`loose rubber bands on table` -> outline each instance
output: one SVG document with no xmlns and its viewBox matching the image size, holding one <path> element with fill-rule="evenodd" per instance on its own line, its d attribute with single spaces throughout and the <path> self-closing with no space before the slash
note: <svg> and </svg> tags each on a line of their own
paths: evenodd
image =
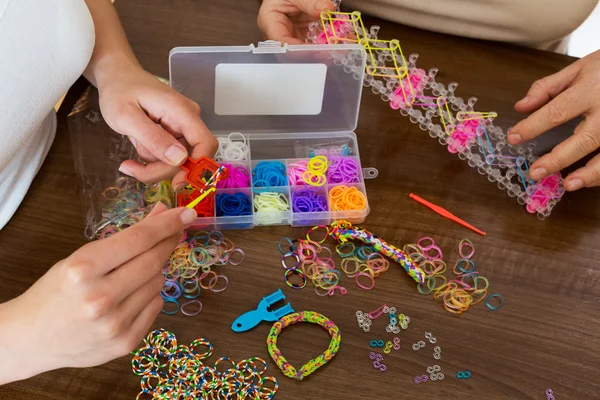
<svg viewBox="0 0 600 400">
<path fill-rule="evenodd" d="M 330 361 L 338 352 L 341 340 L 341 335 L 338 327 L 329 319 L 323 315 L 312 311 L 307 311 L 303 312 L 290 314 L 281 319 L 273 325 L 267 338 L 267 346 L 269 353 L 276 364 L 281 370 L 285 376 L 298 380 L 302 380 Z M 330 343 L 326 351 L 301 367 L 297 369 L 288 362 L 277 347 L 278 336 L 285 327 L 299 322 L 306 322 L 318 324 L 328 331 L 331 337 Z"/>
</svg>

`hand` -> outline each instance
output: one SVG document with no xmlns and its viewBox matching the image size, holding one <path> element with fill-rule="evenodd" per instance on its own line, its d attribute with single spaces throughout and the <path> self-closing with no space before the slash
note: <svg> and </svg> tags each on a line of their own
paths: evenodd
<svg viewBox="0 0 600 400">
<path fill-rule="evenodd" d="M 54 266 L 23 295 L 7 303 L 0 304 L 0 376 L 0 384 L 29 377 L 42 372 L 64 367 L 86 367 L 98 365 L 127 354 L 139 344 L 163 306 L 160 292 L 164 285 L 163 267 L 180 239 L 184 228 L 197 218 L 194 209 L 181 208 L 165 211 L 166 207 L 159 203 L 143 221 L 108 238 L 87 244 Z M 9 343 L 11 348 L 1 346 Z"/>
<path fill-rule="evenodd" d="M 550 153 L 543 156 L 530 167 L 531 179 L 538 180 L 569 166 L 585 156 L 590 154 L 600 147 L 600 50 L 576 62 L 557 73 L 534 82 L 525 98 L 516 103 L 515 109 L 520 112 L 534 112 L 530 116 L 513 127 L 508 134 L 508 141 L 512 144 L 518 144 L 532 139 L 547 131 L 576 117 L 581 116 L 585 118 L 576 128 L 573 135 L 555 147 Z M 586 187 L 600 186 L 600 154 L 594 157 L 583 167 L 568 175 L 565 180 L 565 189 L 571 191 Z"/>
<path fill-rule="evenodd" d="M 304 44 L 308 28 L 309 23 L 319 19 L 320 13 L 324 10 L 334 10 L 334 4 L 329 0 L 264 0 L 259 11 L 258 20 L 258 26 L 266 39 L 278 41 L 290 44 Z"/>
<path fill-rule="evenodd" d="M 125 174 L 147 183 L 152 183 L 173 177 L 173 187 L 177 190 L 185 186 L 184 173 L 179 167 L 188 157 L 188 148 L 191 149 L 191 157 L 198 158 L 202 156 L 213 157 L 219 144 L 200 118 L 200 108 L 196 103 L 178 93 L 138 66 L 125 67 L 121 66 L 103 82 L 98 84 L 100 96 L 100 107 L 105 120 L 111 128 L 120 133 L 129 136 L 139 155 L 148 164 L 143 164 L 133 160 L 127 160 L 121 164 L 120 171 Z"/>
</svg>

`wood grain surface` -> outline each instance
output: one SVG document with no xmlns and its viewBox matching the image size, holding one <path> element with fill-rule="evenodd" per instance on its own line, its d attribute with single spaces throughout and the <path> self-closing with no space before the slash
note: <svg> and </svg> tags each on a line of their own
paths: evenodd
<svg viewBox="0 0 600 400">
<path fill-rule="evenodd" d="M 283 284 L 277 241 L 284 236 L 301 237 L 307 230 L 287 227 L 260 228 L 225 233 L 248 254 L 245 263 L 228 269 L 230 287 L 221 294 L 203 294 L 204 311 L 197 317 L 160 315 L 154 325 L 173 331 L 184 344 L 198 337 L 206 337 L 215 345 L 215 358 L 226 355 L 236 360 L 256 355 L 270 361 L 268 372 L 280 381 L 279 399 L 395 399 L 545 399 L 544 390 L 552 388 L 557 399 L 600 399 L 600 189 L 567 193 L 548 219 L 540 221 L 479 174 L 369 92 L 365 90 L 357 132 L 363 166 L 377 167 L 380 177 L 366 182 L 372 212 L 363 225 L 393 244 L 413 243 L 421 236 L 432 236 L 441 246 L 449 263 L 457 259 L 457 241 L 466 237 L 475 241 L 477 269 L 491 280 L 491 293 L 502 293 L 506 305 L 494 313 L 481 304 L 459 317 L 451 315 L 430 297 L 421 296 L 399 267 L 394 267 L 377 279 L 375 290 L 362 291 L 346 277 L 347 296 L 318 297 L 309 289 L 294 291 Z M 82 212 L 65 115 L 83 88 L 81 81 L 71 91 L 59 113 L 58 135 L 49 155 L 18 212 L 0 234 L 0 302 L 19 296 L 54 264 L 84 244 Z M 439 81 L 460 83 L 457 94 L 464 98 L 478 96 L 478 109 L 498 111 L 498 124 L 505 129 L 520 120 L 512 107 L 535 79 L 556 72 L 574 60 L 569 57 L 513 46 L 430 33 L 365 17 L 365 23 L 382 25 L 380 36 L 400 39 L 405 53 L 420 53 L 419 66 L 440 68 Z M 255 23 L 259 3 L 255 1 L 212 0 L 128 0 L 116 5 L 136 55 L 149 72 L 168 77 L 168 51 L 175 46 L 247 44 L 261 39 Z M 271 325 L 264 324 L 249 332 L 237 335 L 230 330 L 232 320 L 280 287 L 296 310 L 318 310 L 338 323 L 343 338 L 340 352 L 331 363 L 301 383 L 284 377 L 268 357 L 265 340 Z M 0 400 L 38 399 L 134 399 L 139 390 L 139 379 L 131 373 L 129 356 L 95 368 L 58 370 L 0 388 Z M 368 358 L 370 339 L 389 339 L 383 320 L 376 320 L 370 334 L 358 329 L 354 312 L 372 310 L 384 302 L 411 317 L 410 329 L 401 333 L 402 349 L 385 357 L 388 369 L 384 374 L 373 369 Z M 325 350 L 329 335 L 319 327 L 303 324 L 284 330 L 279 348 L 297 366 Z M 426 331 L 433 332 L 443 350 L 441 364 L 446 380 L 417 385 L 411 380 L 434 363 L 431 346 L 416 353 L 411 347 Z M 488 233 L 484 239 L 442 218 L 407 197 L 411 191 L 441 205 Z M 557 129 L 543 139 L 545 149 L 572 132 L 573 122 Z M 458 370 L 470 370 L 472 378 L 459 381 L 454 376 Z"/>
</svg>

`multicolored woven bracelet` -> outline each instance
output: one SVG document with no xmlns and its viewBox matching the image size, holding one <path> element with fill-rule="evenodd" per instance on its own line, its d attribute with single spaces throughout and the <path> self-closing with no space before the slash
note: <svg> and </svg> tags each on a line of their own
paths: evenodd
<svg viewBox="0 0 600 400">
<path fill-rule="evenodd" d="M 306 377 L 331 360 L 336 354 L 339 348 L 341 340 L 341 335 L 338 327 L 331 320 L 319 313 L 311 311 L 304 311 L 306 312 L 295 313 L 287 315 L 274 324 L 267 338 L 267 345 L 269 353 L 276 364 L 281 370 L 285 376 L 298 380 L 302 380 Z M 318 324 L 328 331 L 331 336 L 331 341 L 327 350 L 317 357 L 309 361 L 298 370 L 288 362 L 277 347 L 277 340 L 280 333 L 285 327 L 299 322 L 308 322 Z"/>
</svg>

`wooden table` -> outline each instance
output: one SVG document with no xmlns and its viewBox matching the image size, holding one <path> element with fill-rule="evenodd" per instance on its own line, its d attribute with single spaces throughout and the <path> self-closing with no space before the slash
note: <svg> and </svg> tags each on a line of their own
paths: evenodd
<svg viewBox="0 0 600 400">
<path fill-rule="evenodd" d="M 302 383 L 283 377 L 271 361 L 268 371 L 280 381 L 279 399 L 303 398 L 375 399 L 392 398 L 427 399 L 545 399 L 545 388 L 552 388 L 558 400 L 600 398 L 600 381 L 597 370 L 600 360 L 600 189 L 567 194 L 548 219 L 541 222 L 481 176 L 366 90 L 357 131 L 363 164 L 378 168 L 380 177 L 367 183 L 372 210 L 364 226 L 393 243 L 406 244 L 428 234 L 441 245 L 450 264 L 455 260 L 458 240 L 468 237 L 477 244 L 477 269 L 491 281 L 491 291 L 503 294 L 506 304 L 496 313 L 479 304 L 460 317 L 452 316 L 430 297 L 421 296 L 399 268 L 393 268 L 378 279 L 374 291 L 361 291 L 347 279 L 348 295 L 321 299 L 309 289 L 294 291 L 283 285 L 277 242 L 283 236 L 300 237 L 306 230 L 286 227 L 258 228 L 249 232 L 226 232 L 249 255 L 242 266 L 228 270 L 231 285 L 224 293 L 203 295 L 204 311 L 196 318 L 160 315 L 154 325 L 173 331 L 184 344 L 202 335 L 213 342 L 217 357 L 226 355 L 238 360 L 255 355 L 270 360 L 264 343 L 270 327 L 267 323 L 245 334 L 234 334 L 229 327 L 238 315 L 254 307 L 262 297 L 281 287 L 296 310 L 316 310 L 335 320 L 343 335 L 341 350 L 332 363 Z M 17 214 L 0 234 L 0 302 L 20 295 L 53 265 L 84 243 L 80 201 L 66 123 L 67 110 L 76 97 L 73 93 L 59 114 L 58 135 L 50 153 Z M 535 79 L 556 72 L 574 60 L 569 57 L 512 46 L 441 35 L 365 18 L 367 23 L 382 25 L 381 36 L 399 38 L 406 53 L 419 52 L 421 67 L 438 66 L 440 81 L 461 83 L 458 92 L 464 98 L 477 94 L 480 110 L 497 110 L 499 124 L 506 129 L 521 118 L 511 108 Z M 167 54 L 174 46 L 247 44 L 261 39 L 255 23 L 259 2 L 226 0 L 184 1 L 119 1 L 117 7 L 134 50 L 143 65 L 153 73 L 168 77 Z M 131 373 L 128 356 L 95 368 L 59 370 L 0 388 L 0 399 L 134 399 L 139 389 L 139 379 Z M 388 369 L 384 374 L 373 369 L 368 358 L 370 339 L 387 338 L 384 321 L 376 320 L 371 334 L 365 334 L 356 326 L 355 311 L 373 309 L 384 303 L 394 306 L 411 317 L 410 330 L 401 333 L 402 349 L 385 357 Z M 298 366 L 324 350 L 329 338 L 323 329 L 306 324 L 284 331 L 279 347 Z M 425 331 L 434 332 L 444 354 L 439 363 L 446 375 L 445 381 L 416 385 L 411 380 L 434 363 L 430 348 L 415 353 L 410 344 L 422 339 Z M 408 199 L 411 191 L 442 205 L 489 233 L 485 240 Z M 459 370 L 471 370 L 472 378 L 460 382 L 453 376 Z M 556 130 L 556 135 L 570 135 L 573 124 Z"/>
</svg>

